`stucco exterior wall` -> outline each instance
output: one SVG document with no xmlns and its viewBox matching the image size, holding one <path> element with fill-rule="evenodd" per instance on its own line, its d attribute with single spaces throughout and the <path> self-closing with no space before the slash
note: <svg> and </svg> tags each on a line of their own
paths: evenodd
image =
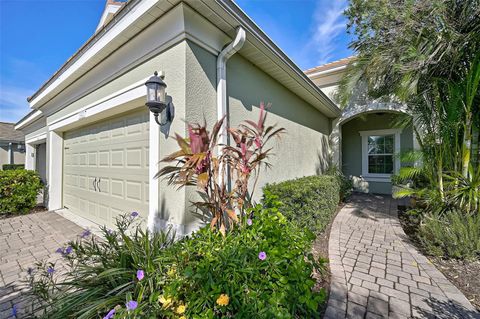
<svg viewBox="0 0 480 319">
<path fill-rule="evenodd" d="M 267 183 L 273 183 L 304 176 L 319 174 L 328 166 L 328 137 L 330 129 L 330 120 L 319 111 L 285 88 L 278 82 L 261 71 L 241 56 L 237 54 L 230 59 L 227 65 L 227 89 L 230 117 L 230 124 L 233 128 L 246 119 L 258 120 L 260 102 L 272 103 L 267 120 L 268 124 L 275 124 L 286 129 L 286 134 L 279 140 L 272 142 L 274 156 L 269 161 L 273 167 L 268 171 L 262 171 L 254 198 L 259 201 L 262 193 L 261 188 Z"/>
<path fill-rule="evenodd" d="M 361 115 L 345 123 L 341 126 L 342 136 L 342 170 L 346 176 L 359 177 L 362 175 L 362 141 L 359 132 L 363 131 L 389 129 L 393 127 L 393 120 L 400 115 L 392 113 L 380 113 L 370 113 Z M 411 126 L 404 127 L 400 136 L 400 147 L 402 153 L 413 149 L 413 131 Z M 363 187 L 367 187 L 369 192 L 373 193 L 390 194 L 392 186 L 390 182 L 371 182 L 364 182 Z"/>
<path fill-rule="evenodd" d="M 8 145 L 3 145 L 1 146 L 0 147 L 0 170 L 1 170 L 4 164 L 8 164 L 9 162 L 8 149 Z"/>
<path fill-rule="evenodd" d="M 18 145 L 17 143 L 13 143 L 12 147 L 13 157 L 13 163 L 11 164 L 24 164 L 25 162 L 25 152 L 18 149 Z M 4 164 L 10 164 L 9 149 L 9 145 L 7 144 L 3 144 L 1 145 L 0 146 L 0 170 L 2 170 Z"/>
<path fill-rule="evenodd" d="M 201 123 L 206 122 L 210 130 L 217 121 L 216 96 L 216 56 L 190 41 L 187 41 L 186 51 L 185 103 L 187 111 L 185 117 L 186 123 Z M 201 220 L 194 215 L 195 209 L 190 203 L 200 200 L 196 187 L 190 186 L 185 189 L 185 204 L 186 210 L 184 218 L 185 228 L 187 233 L 196 228 L 202 224 Z"/>
</svg>

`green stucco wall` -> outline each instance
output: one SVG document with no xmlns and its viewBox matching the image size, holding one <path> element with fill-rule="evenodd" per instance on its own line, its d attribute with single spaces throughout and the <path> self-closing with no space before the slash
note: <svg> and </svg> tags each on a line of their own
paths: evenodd
<svg viewBox="0 0 480 319">
<path fill-rule="evenodd" d="M 362 140 L 359 132 L 362 131 L 387 129 L 394 128 L 395 119 L 404 115 L 400 115 L 393 113 L 389 113 L 375 112 L 361 115 L 343 124 L 341 128 L 342 136 L 342 170 L 346 176 L 354 176 L 358 177 L 362 175 Z M 411 125 L 403 128 L 400 138 L 400 145 L 401 153 L 413 149 L 413 133 Z M 390 182 L 368 182 L 368 190 L 370 193 L 391 194 L 392 186 Z"/>
<path fill-rule="evenodd" d="M 287 89 L 274 79 L 267 75 L 237 53 L 227 63 L 227 89 L 230 117 L 230 124 L 233 128 L 246 119 L 258 120 L 260 102 L 272 103 L 267 120 L 268 125 L 275 124 L 286 129 L 286 134 L 279 140 L 272 142 L 274 156 L 270 158 L 271 169 L 267 171 L 262 171 L 254 198 L 258 200 L 261 196 L 261 188 L 267 183 L 278 182 L 299 177 L 322 173 L 328 164 L 328 138 L 330 127 L 330 121 L 322 113 Z"/>
</svg>

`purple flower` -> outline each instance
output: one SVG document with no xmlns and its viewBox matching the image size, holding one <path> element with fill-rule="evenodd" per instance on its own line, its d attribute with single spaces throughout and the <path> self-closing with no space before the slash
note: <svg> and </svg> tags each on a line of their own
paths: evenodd
<svg viewBox="0 0 480 319">
<path fill-rule="evenodd" d="M 89 229 L 87 229 L 82 233 L 81 238 L 85 238 L 88 237 L 91 233 Z"/>
<path fill-rule="evenodd" d="M 138 304 L 136 301 L 132 300 L 126 303 L 126 307 L 128 311 L 135 310 L 137 308 Z"/>
<path fill-rule="evenodd" d="M 18 314 L 17 307 L 16 305 L 13 305 L 12 310 L 12 315 L 16 318 Z"/>
<path fill-rule="evenodd" d="M 33 268 L 32 267 L 28 267 L 27 271 L 28 275 L 32 275 L 33 273 Z"/>
<path fill-rule="evenodd" d="M 116 310 L 115 312 L 115 309 L 112 309 L 106 314 L 107 315 L 102 318 L 105 319 L 112 319 L 115 314 Z"/>
<path fill-rule="evenodd" d="M 111 229 L 107 229 L 107 234 L 112 235 L 113 234 L 113 230 Z"/>
<path fill-rule="evenodd" d="M 138 280 L 141 281 L 144 277 L 144 271 L 142 270 L 137 270 L 137 274 L 136 275 Z"/>
<path fill-rule="evenodd" d="M 64 254 L 64 255 L 68 255 L 69 254 L 73 251 L 73 248 L 70 246 L 69 246 L 65 249 Z"/>
<path fill-rule="evenodd" d="M 253 222 L 252 219 L 248 218 L 250 219 L 247 219 L 247 225 L 250 226 L 254 223 Z"/>
<path fill-rule="evenodd" d="M 131 213 L 131 217 L 135 218 L 136 217 L 140 214 L 139 213 L 135 211 Z"/>
<path fill-rule="evenodd" d="M 258 258 L 263 261 L 264 260 L 268 257 L 267 256 L 265 252 L 263 251 L 258 254 Z"/>
<path fill-rule="evenodd" d="M 53 274 L 55 271 L 55 269 L 51 266 L 50 265 L 47 269 L 47 273 L 49 274 Z"/>
<path fill-rule="evenodd" d="M 63 254 L 64 252 L 63 248 L 58 248 L 56 251 L 56 253 Z"/>
</svg>

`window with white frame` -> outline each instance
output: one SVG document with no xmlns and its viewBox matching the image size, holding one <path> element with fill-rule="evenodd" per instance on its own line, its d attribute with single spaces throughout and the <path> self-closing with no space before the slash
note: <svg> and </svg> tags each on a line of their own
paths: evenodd
<svg viewBox="0 0 480 319">
<path fill-rule="evenodd" d="M 398 171 L 400 166 L 399 159 L 397 155 L 400 151 L 400 137 L 401 129 L 387 129 L 385 130 L 365 131 L 361 131 L 360 134 L 362 137 L 362 175 L 367 178 L 377 178 L 389 180 L 390 176 Z"/>
<path fill-rule="evenodd" d="M 369 174 L 393 174 L 394 170 L 394 146 L 395 140 L 394 135 L 369 135 L 367 140 L 368 146 L 368 157 L 367 166 Z"/>
</svg>

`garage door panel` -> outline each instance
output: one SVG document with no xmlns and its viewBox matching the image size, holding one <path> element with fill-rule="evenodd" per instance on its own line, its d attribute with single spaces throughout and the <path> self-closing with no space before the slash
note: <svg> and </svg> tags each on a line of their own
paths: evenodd
<svg viewBox="0 0 480 319">
<path fill-rule="evenodd" d="M 124 116 L 84 127 L 64 134 L 65 155 L 64 168 L 64 205 L 75 213 L 100 224 L 105 224 L 112 228 L 115 216 L 122 212 L 138 211 L 146 219 L 148 211 L 148 155 L 149 151 L 148 142 L 149 115 L 147 111 L 137 111 Z"/>
</svg>

